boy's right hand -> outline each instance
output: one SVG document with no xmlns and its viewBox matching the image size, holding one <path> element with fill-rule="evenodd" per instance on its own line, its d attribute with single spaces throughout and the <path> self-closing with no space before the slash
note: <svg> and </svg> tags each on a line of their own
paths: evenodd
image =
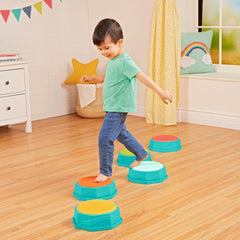
<svg viewBox="0 0 240 240">
<path fill-rule="evenodd" d="M 89 75 L 84 75 L 80 80 L 81 83 L 84 84 L 88 84 L 103 83 L 104 81 L 105 75 L 95 75 L 87 76 Z"/>
<path fill-rule="evenodd" d="M 90 81 L 89 76 L 88 75 L 84 75 L 80 80 L 80 82 L 84 84 L 85 83 L 91 82 Z"/>
</svg>

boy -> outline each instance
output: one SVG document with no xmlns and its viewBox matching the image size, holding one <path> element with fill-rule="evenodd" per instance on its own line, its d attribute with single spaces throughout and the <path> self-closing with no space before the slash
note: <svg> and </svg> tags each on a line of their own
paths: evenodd
<svg viewBox="0 0 240 240">
<path fill-rule="evenodd" d="M 120 24 L 112 19 L 103 19 L 96 25 L 93 35 L 93 42 L 97 47 L 102 55 L 109 59 L 105 75 L 91 76 L 83 76 L 80 81 L 84 83 L 93 81 L 101 83 L 104 82 L 103 89 L 103 109 L 106 113 L 102 127 L 99 134 L 99 151 L 100 173 L 94 182 L 105 182 L 112 174 L 112 170 L 114 147 L 114 142 L 116 139 L 126 147 L 131 152 L 136 155 L 136 160 L 131 164 L 130 168 L 137 166 L 142 160 L 146 159 L 148 155 L 144 148 L 140 144 L 131 134 L 126 128 L 125 123 L 126 117 L 128 112 L 136 112 L 136 103 L 137 81 L 138 80 L 155 91 L 166 105 L 168 101 L 172 102 L 172 97 L 168 91 L 164 91 L 147 76 L 140 69 L 123 49 L 123 33 Z"/>
</svg>

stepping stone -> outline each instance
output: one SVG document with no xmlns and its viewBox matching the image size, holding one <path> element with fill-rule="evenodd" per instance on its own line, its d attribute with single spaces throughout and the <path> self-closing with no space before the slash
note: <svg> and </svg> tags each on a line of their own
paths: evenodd
<svg viewBox="0 0 240 240">
<path fill-rule="evenodd" d="M 84 201 L 90 200 L 93 199 L 112 199 L 117 193 L 117 191 L 115 183 L 111 178 L 108 178 L 105 182 L 101 183 L 95 183 L 94 180 L 95 180 L 97 176 L 90 176 L 81 179 L 75 183 L 74 189 L 73 196 L 79 200 Z"/>
<path fill-rule="evenodd" d="M 160 136 L 156 136 L 150 139 L 149 149 L 156 152 L 172 152 L 180 150 L 182 148 L 180 140 L 178 137 L 170 135 L 158 135 Z"/>
<path fill-rule="evenodd" d="M 117 160 L 117 164 L 120 166 L 126 167 L 130 167 L 131 164 L 136 160 L 136 156 L 131 152 L 127 149 L 122 149 L 124 150 L 119 151 Z M 148 157 L 143 161 L 152 161 L 151 156 L 149 150 L 146 149 L 147 153 L 148 151 Z"/>
<path fill-rule="evenodd" d="M 139 165 L 133 168 L 129 168 L 129 172 L 127 177 L 129 180 L 130 181 L 134 183 L 147 184 L 161 183 L 161 182 L 165 181 L 168 177 L 165 166 L 158 162 L 152 161 L 142 161 Z"/>
<path fill-rule="evenodd" d="M 72 219 L 75 228 L 84 230 L 89 231 L 99 231 L 112 229 L 116 227 L 123 222 L 118 205 L 116 203 L 109 200 L 90 200 L 81 203 L 77 206 L 75 207 L 74 216 Z"/>
</svg>

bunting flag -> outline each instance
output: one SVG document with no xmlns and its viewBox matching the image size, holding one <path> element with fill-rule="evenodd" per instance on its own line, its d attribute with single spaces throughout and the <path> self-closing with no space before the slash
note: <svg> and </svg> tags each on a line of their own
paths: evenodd
<svg viewBox="0 0 240 240">
<path fill-rule="evenodd" d="M 31 5 L 23 8 L 22 7 L 23 10 L 30 19 L 31 19 L 31 14 L 32 6 Z"/>
<path fill-rule="evenodd" d="M 42 1 L 39 2 L 33 5 L 37 11 L 41 14 L 42 14 Z"/>
<path fill-rule="evenodd" d="M 45 3 L 51 8 L 52 8 L 52 0 L 44 0 Z"/>
<path fill-rule="evenodd" d="M 10 13 L 10 10 L 0 10 L 2 16 L 5 22 L 7 23 L 8 18 Z"/>
<path fill-rule="evenodd" d="M 52 9 L 52 1 L 54 0 L 41 0 L 43 1 L 38 1 L 38 2 L 32 5 L 27 6 L 22 8 L 14 9 L 0 10 L 1 16 L 6 24 L 9 18 L 10 13 L 12 12 L 12 13 L 18 22 L 20 21 L 21 12 L 23 11 L 28 17 L 30 20 L 31 18 L 32 10 L 32 6 L 40 13 L 38 14 L 42 14 L 42 2 L 44 2 L 48 7 Z M 58 1 L 62 2 L 62 0 L 60 0 Z"/>
<path fill-rule="evenodd" d="M 23 9 L 13 9 L 12 12 L 17 20 L 18 21 L 19 21 L 21 13 L 21 10 Z"/>
</svg>

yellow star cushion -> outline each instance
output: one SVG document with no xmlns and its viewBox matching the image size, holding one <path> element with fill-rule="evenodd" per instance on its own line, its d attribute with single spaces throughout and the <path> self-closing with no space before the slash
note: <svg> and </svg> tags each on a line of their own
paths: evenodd
<svg viewBox="0 0 240 240">
<path fill-rule="evenodd" d="M 65 80 L 65 84 L 79 84 L 81 83 L 80 80 L 84 75 L 92 76 L 93 75 L 97 75 L 96 70 L 99 60 L 100 59 L 95 59 L 92 61 L 88 63 L 84 64 L 78 61 L 74 58 L 72 60 L 73 69 L 73 73 Z"/>
</svg>

